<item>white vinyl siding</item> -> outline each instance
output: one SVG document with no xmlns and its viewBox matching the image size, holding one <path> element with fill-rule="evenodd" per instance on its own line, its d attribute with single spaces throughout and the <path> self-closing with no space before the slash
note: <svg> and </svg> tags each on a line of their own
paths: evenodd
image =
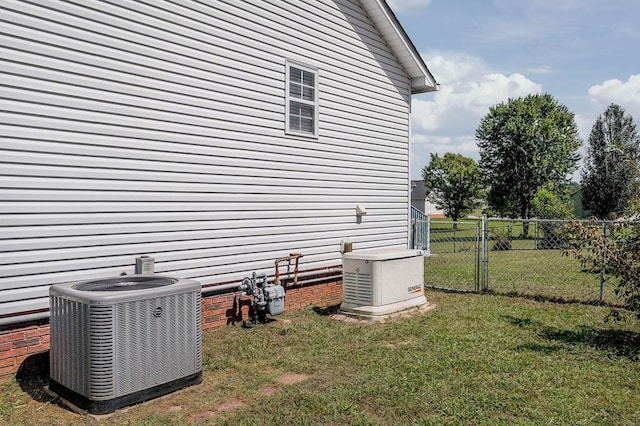
<svg viewBox="0 0 640 426">
<path fill-rule="evenodd" d="M 200 280 L 204 285 L 238 280 L 254 271 L 273 273 L 273 260 L 293 252 L 302 252 L 301 270 L 340 265 L 339 240 L 350 237 L 356 249 L 407 245 L 409 80 L 357 1 L 337 0 L 280 1 L 272 0 L 220 1 L 40 1 L 32 3 L 8 0 L 0 11 L 0 315 L 45 308 L 50 284 L 132 273 L 136 256 L 148 255 L 156 259 L 156 272 Z M 316 86 L 317 139 L 286 133 L 286 60 L 318 70 Z M 356 204 L 365 206 L 369 214 L 358 224 L 354 213 Z"/>
</svg>

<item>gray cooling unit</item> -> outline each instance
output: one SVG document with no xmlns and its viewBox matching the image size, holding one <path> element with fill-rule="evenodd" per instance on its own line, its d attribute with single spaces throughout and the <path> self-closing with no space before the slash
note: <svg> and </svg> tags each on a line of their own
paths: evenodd
<svg viewBox="0 0 640 426">
<path fill-rule="evenodd" d="M 50 289 L 50 390 L 82 409 L 92 414 L 103 414 L 112 412 L 119 408 L 159 396 L 193 384 L 200 383 L 202 379 L 201 330 L 201 284 L 196 281 L 161 276 L 134 275 L 107 279 L 54 285 Z"/>
</svg>

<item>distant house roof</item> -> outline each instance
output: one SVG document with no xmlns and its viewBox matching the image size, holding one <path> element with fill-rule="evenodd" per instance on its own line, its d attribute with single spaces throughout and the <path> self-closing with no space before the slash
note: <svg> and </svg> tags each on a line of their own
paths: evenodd
<svg viewBox="0 0 640 426">
<path fill-rule="evenodd" d="M 425 200 L 426 198 L 427 191 L 423 180 L 412 180 L 411 183 L 411 197 L 412 201 L 414 199 Z"/>
<path fill-rule="evenodd" d="M 414 94 L 434 91 L 438 90 L 438 85 L 434 77 L 429 70 L 418 52 L 385 0 L 361 0 L 361 4 L 375 25 L 379 30 L 389 46 L 411 78 L 411 90 Z"/>
</svg>

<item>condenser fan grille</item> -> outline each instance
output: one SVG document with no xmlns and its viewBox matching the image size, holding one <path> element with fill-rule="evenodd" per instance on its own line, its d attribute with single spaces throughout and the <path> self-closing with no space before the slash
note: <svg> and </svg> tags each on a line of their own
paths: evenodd
<svg viewBox="0 0 640 426">
<path fill-rule="evenodd" d="M 84 291 L 119 291 L 140 290 L 157 288 L 173 284 L 177 282 L 177 279 L 165 277 L 150 276 L 148 277 L 137 276 L 133 277 L 123 276 L 115 278 L 104 279 L 79 283 L 73 286 L 74 289 Z"/>
</svg>

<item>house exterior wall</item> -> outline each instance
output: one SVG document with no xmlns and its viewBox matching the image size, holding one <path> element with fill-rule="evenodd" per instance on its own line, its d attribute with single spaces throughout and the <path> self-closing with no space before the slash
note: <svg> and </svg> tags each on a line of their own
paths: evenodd
<svg viewBox="0 0 640 426">
<path fill-rule="evenodd" d="M 135 256 L 148 255 L 156 260 L 156 272 L 197 279 L 205 285 L 237 281 L 255 271 L 273 272 L 273 260 L 295 251 L 303 254 L 301 271 L 340 265 L 339 241 L 348 236 L 357 248 L 407 245 L 408 235 L 408 144 L 410 80 L 356 0 L 314 0 L 290 2 L 255 0 L 236 2 L 157 1 L 63 2 L 42 0 L 36 4 L 9 0 L 0 10 L 3 32 L 0 36 L 0 182 L 0 318 L 48 308 L 48 287 L 55 283 L 132 273 Z M 319 138 L 285 135 L 285 61 L 293 61 L 319 70 Z M 368 214 L 359 222 L 354 214 L 357 203 L 365 206 Z"/>
</svg>

